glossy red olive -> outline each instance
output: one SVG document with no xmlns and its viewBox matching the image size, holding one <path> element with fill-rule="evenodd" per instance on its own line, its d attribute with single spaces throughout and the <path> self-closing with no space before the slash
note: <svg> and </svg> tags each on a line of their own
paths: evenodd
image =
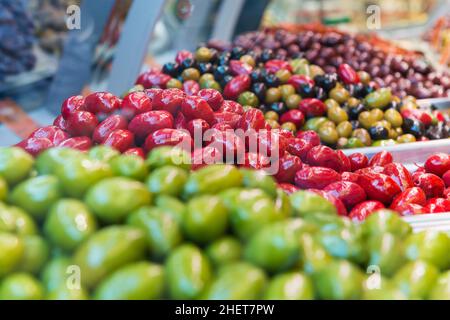
<svg viewBox="0 0 450 320">
<path fill-rule="evenodd" d="M 206 88 L 208 89 L 203 89 L 198 92 L 198 96 L 200 97 L 207 102 L 214 111 L 220 110 L 218 109 L 223 105 L 224 101 L 224 100 L 222 96 L 218 90 L 212 89 Z"/>
<path fill-rule="evenodd" d="M 436 175 L 429 173 L 424 173 L 420 175 L 414 176 L 414 184 L 422 189 L 425 193 L 428 199 L 429 198 L 441 197 L 445 188 L 444 181 Z"/>
<path fill-rule="evenodd" d="M 278 188 L 282 189 L 283 191 L 289 195 L 299 190 L 299 188 L 292 184 L 288 183 L 279 183 L 278 186 Z"/>
<path fill-rule="evenodd" d="M 233 77 L 227 84 L 226 84 L 223 92 L 223 96 L 227 99 L 231 99 L 236 100 L 240 94 L 249 89 L 251 85 L 251 79 L 249 75 L 244 74 Z"/>
<path fill-rule="evenodd" d="M 119 129 L 110 133 L 102 143 L 103 144 L 110 147 L 114 148 L 120 152 L 124 152 L 125 151 L 134 145 L 134 135 L 132 132 L 128 130 Z"/>
<path fill-rule="evenodd" d="M 388 163 L 384 168 L 383 173 L 391 177 L 400 187 L 402 191 L 403 191 L 414 186 L 414 183 L 412 177 L 410 173 L 407 169 L 406 167 L 399 163 Z"/>
<path fill-rule="evenodd" d="M 324 167 L 304 167 L 296 173 L 294 181 L 297 186 L 303 189 L 309 189 L 311 188 L 320 190 L 332 183 L 341 180 L 341 177 L 339 173 L 332 169 Z"/>
<path fill-rule="evenodd" d="M 148 88 L 150 89 L 145 89 L 144 92 L 152 101 L 152 105 L 153 104 L 155 96 L 159 94 L 164 91 L 163 89 L 159 88 Z M 184 94 L 181 90 L 178 89 L 178 90 Z M 169 90 L 171 89 L 166 89 Z"/>
<path fill-rule="evenodd" d="M 186 129 L 187 131 L 187 125 L 188 121 L 182 112 L 179 112 L 174 120 L 174 128 L 177 129 Z"/>
<path fill-rule="evenodd" d="M 94 114 L 108 114 L 114 111 L 119 109 L 121 105 L 120 99 L 111 93 L 107 92 L 96 92 L 89 95 L 85 98 L 85 104 L 86 110 Z"/>
<path fill-rule="evenodd" d="M 93 113 L 86 111 L 77 111 L 72 114 L 67 121 L 67 132 L 72 136 L 86 136 L 91 137 L 98 123 L 97 117 Z"/>
<path fill-rule="evenodd" d="M 348 212 L 343 202 L 338 198 L 331 194 L 326 192 L 323 190 L 314 189 L 310 189 L 309 191 L 314 192 L 320 195 L 330 202 L 335 207 L 338 214 L 338 215 L 343 216 L 347 216 Z"/>
<path fill-rule="evenodd" d="M 439 198 L 433 198 L 428 201 L 426 206 L 423 209 L 424 213 L 439 213 L 450 212 L 450 201 L 449 199 Z"/>
<path fill-rule="evenodd" d="M 428 173 L 432 173 L 440 177 L 447 171 L 450 170 L 450 155 L 445 153 L 436 153 L 431 156 L 426 160 L 424 165 L 425 169 Z"/>
<path fill-rule="evenodd" d="M 244 158 L 241 162 L 242 162 L 241 166 L 243 167 L 250 168 L 258 170 L 266 168 L 270 166 L 270 159 L 267 157 L 261 154 L 252 152 L 249 152 L 245 153 Z"/>
<path fill-rule="evenodd" d="M 193 141 L 190 135 L 187 131 L 183 130 L 164 128 L 155 131 L 146 138 L 145 142 L 144 147 L 147 152 L 151 150 L 156 147 L 163 146 L 176 146 L 186 151 L 190 152 L 192 151 Z"/>
<path fill-rule="evenodd" d="M 368 158 L 365 154 L 359 153 L 354 153 L 348 156 L 351 164 L 351 171 L 356 171 L 356 170 L 364 168 L 368 166 L 369 162 Z"/>
<path fill-rule="evenodd" d="M 152 106 L 153 110 L 163 110 L 168 112 L 175 116 L 180 109 L 182 103 L 186 95 L 182 90 L 175 88 L 172 88 L 164 90 L 160 90 L 155 93 L 152 99 Z"/>
<path fill-rule="evenodd" d="M 446 187 L 450 187 L 450 170 L 447 170 L 442 176 L 442 178 L 444 182 Z"/>
<path fill-rule="evenodd" d="M 135 116 L 142 113 L 148 112 L 152 110 L 152 100 L 145 93 L 141 91 L 133 92 L 125 96 L 122 102 L 121 110 L 121 114 L 129 120 Z"/>
<path fill-rule="evenodd" d="M 322 145 L 312 147 L 307 154 L 306 163 L 313 166 L 318 166 L 330 168 L 338 172 L 343 172 L 344 166 L 340 157 L 337 152 L 329 147 Z"/>
<path fill-rule="evenodd" d="M 188 120 L 201 118 L 200 119 L 207 121 L 210 125 L 214 124 L 214 113 L 212 109 L 206 101 L 199 97 L 195 96 L 191 96 L 185 98 L 181 104 L 181 111 Z"/>
<path fill-rule="evenodd" d="M 216 149 L 223 155 L 225 162 L 229 163 L 233 163 L 237 156 L 244 156 L 245 152 L 245 144 L 243 140 L 234 133 L 230 131 L 214 131 L 211 136 L 205 135 L 205 139 L 207 143 L 207 145 Z"/>
<path fill-rule="evenodd" d="M 340 160 L 341 162 L 341 166 L 339 172 L 342 172 L 351 171 L 351 163 L 349 159 L 342 150 L 336 150 L 337 156 Z"/>
<path fill-rule="evenodd" d="M 62 105 L 61 108 L 61 114 L 64 119 L 68 119 L 71 114 L 77 111 L 85 111 L 86 109 L 85 104 L 85 100 L 83 96 L 78 95 L 76 96 L 72 96 L 65 100 Z"/>
<path fill-rule="evenodd" d="M 128 129 L 135 135 L 138 140 L 143 140 L 150 134 L 160 129 L 167 128 L 173 128 L 174 124 L 173 116 L 169 112 L 161 110 L 155 110 L 140 114 L 133 118 L 128 125 Z"/>
<path fill-rule="evenodd" d="M 350 211 L 349 216 L 352 220 L 358 221 L 362 221 L 366 219 L 369 215 L 378 210 L 383 209 L 386 207 L 380 201 L 372 200 L 367 200 L 369 201 L 365 201 L 358 204 Z"/>
<path fill-rule="evenodd" d="M 92 146 L 92 142 L 90 138 L 85 136 L 82 136 L 78 137 L 73 137 L 66 140 L 62 142 L 59 146 L 60 147 L 65 147 L 75 149 L 82 151 L 88 151 Z"/>
<path fill-rule="evenodd" d="M 406 203 L 396 206 L 394 210 L 400 214 L 402 216 L 409 216 L 414 215 L 421 214 L 425 213 L 425 208 L 422 206 L 418 204 L 412 203 Z"/>
<path fill-rule="evenodd" d="M 273 59 L 268 61 L 267 61 L 264 66 L 267 72 L 271 73 L 275 73 L 280 70 L 282 69 L 287 70 L 290 72 L 292 72 L 293 71 L 291 66 L 287 61 L 278 59 Z"/>
<path fill-rule="evenodd" d="M 357 183 L 358 179 L 358 174 L 353 172 L 343 172 L 341 175 L 342 181 L 348 181 L 350 182 Z"/>
<path fill-rule="evenodd" d="M 368 199 L 380 201 L 386 205 L 390 204 L 395 196 L 401 192 L 400 188 L 395 182 L 392 178 L 384 174 L 378 173 L 363 173 L 358 175 L 358 184 L 363 188 L 367 195 Z"/>
<path fill-rule="evenodd" d="M 288 146 L 287 148 L 288 152 L 301 158 L 302 161 L 306 161 L 308 153 L 312 148 L 312 145 L 307 141 L 303 139 L 299 138 L 294 138 L 289 140 Z"/>
<path fill-rule="evenodd" d="M 54 146 L 52 142 L 49 139 L 45 138 L 28 138 L 16 144 L 16 146 L 22 148 L 33 156 L 36 156 L 47 149 L 48 149 Z"/>
<path fill-rule="evenodd" d="M 171 80 L 171 76 L 168 75 L 158 71 L 151 70 L 151 71 L 143 73 L 139 76 L 136 82 L 136 84 L 140 84 L 141 85 L 145 88 L 153 88 L 151 87 L 165 89 L 168 82 L 169 81 Z"/>
<path fill-rule="evenodd" d="M 325 114 L 326 110 L 326 105 L 321 100 L 314 98 L 304 98 L 306 99 L 301 100 L 299 104 L 299 109 L 307 118 L 323 116 Z"/>
<path fill-rule="evenodd" d="M 244 114 L 244 108 L 238 103 L 234 101 L 230 100 L 225 100 L 217 111 L 218 112 L 229 112 L 236 113 L 241 115 Z"/>
<path fill-rule="evenodd" d="M 192 137 L 196 139 L 198 138 L 201 142 L 203 139 L 203 135 L 210 127 L 208 123 L 205 120 L 201 119 L 193 119 L 188 122 L 186 128 L 189 132 L 191 136 Z"/>
<path fill-rule="evenodd" d="M 110 133 L 116 130 L 121 129 L 127 129 L 128 125 L 126 118 L 120 115 L 111 115 L 100 123 L 95 129 L 92 136 L 93 141 L 97 143 L 102 143 Z"/>
<path fill-rule="evenodd" d="M 299 110 L 297 109 L 292 109 L 283 114 L 280 118 L 280 123 L 282 124 L 286 122 L 291 122 L 295 124 L 297 128 L 299 128 L 304 124 L 305 120 L 304 114 Z"/>
<path fill-rule="evenodd" d="M 360 81 L 359 77 L 357 73 L 350 65 L 346 64 L 340 64 L 338 68 L 337 72 L 340 79 L 346 84 L 356 84 L 360 82 Z"/>
<path fill-rule="evenodd" d="M 405 190 L 396 196 L 392 202 L 390 206 L 390 208 L 394 209 L 394 210 L 399 206 L 404 205 L 402 204 L 412 203 L 417 204 L 423 206 L 426 204 L 426 195 L 425 193 L 421 188 L 417 187 L 413 187 Z"/>
<path fill-rule="evenodd" d="M 300 88 L 304 85 L 307 85 L 314 86 L 314 79 L 313 81 L 310 77 L 303 75 L 297 75 L 295 74 L 291 76 L 287 82 L 287 84 L 293 85 L 297 92 Z"/>
<path fill-rule="evenodd" d="M 353 182 L 345 181 L 339 181 L 330 184 L 323 189 L 324 191 L 341 200 L 344 204 L 349 210 L 357 204 L 366 200 L 366 194 L 364 190 L 357 184 Z"/>
<path fill-rule="evenodd" d="M 193 80 L 188 80 L 184 82 L 182 86 L 184 93 L 186 93 L 187 96 L 196 96 L 200 90 L 200 86 L 199 83 Z"/>
<path fill-rule="evenodd" d="M 281 183 L 293 183 L 296 172 L 302 168 L 302 162 L 300 158 L 296 156 L 290 154 L 287 152 L 278 160 L 278 170 L 275 176 L 276 180 Z"/>
<path fill-rule="evenodd" d="M 224 163 L 223 162 L 223 156 L 221 152 L 217 149 L 211 146 L 207 146 L 199 149 L 195 149 L 193 153 L 192 152 L 191 166 L 192 170 L 196 170 L 203 167 L 207 165 Z"/>
<path fill-rule="evenodd" d="M 382 151 L 377 153 L 370 159 L 369 164 L 369 166 L 384 166 L 388 164 L 393 162 L 393 157 L 391 153 L 386 151 Z"/>
<path fill-rule="evenodd" d="M 49 139 L 52 143 L 52 144 L 56 146 L 58 145 L 63 141 L 69 138 L 69 137 L 68 133 L 67 133 L 58 127 L 53 125 L 54 126 L 48 126 L 36 129 L 29 137 L 30 138 L 45 138 Z"/>
<path fill-rule="evenodd" d="M 229 125 L 230 127 L 234 129 L 238 124 L 241 118 L 241 115 L 235 113 L 227 112 L 215 112 L 214 115 L 214 124 L 218 124 L 221 123 Z"/>
<path fill-rule="evenodd" d="M 265 121 L 263 113 L 259 110 L 254 108 L 251 108 L 246 111 L 245 111 L 237 125 L 236 128 L 243 130 L 245 132 L 250 129 L 252 129 L 256 131 L 258 131 L 265 128 Z"/>
<path fill-rule="evenodd" d="M 67 121 L 61 116 L 63 115 L 58 115 L 53 122 L 53 125 L 65 131 L 67 130 Z"/>
<path fill-rule="evenodd" d="M 307 141 L 314 147 L 320 145 L 321 141 L 319 136 L 315 131 L 311 130 L 306 130 L 308 131 L 302 131 L 297 133 L 296 137 Z"/>
<path fill-rule="evenodd" d="M 179 50 L 176 55 L 175 60 L 177 64 L 181 64 L 184 60 L 189 59 L 194 60 L 194 54 L 191 52 L 187 50 Z"/>
<path fill-rule="evenodd" d="M 253 68 L 252 66 L 247 63 L 244 62 L 239 60 L 230 60 L 229 63 L 229 68 L 231 75 L 235 76 L 240 75 L 248 75 L 252 72 Z"/>
<path fill-rule="evenodd" d="M 233 130 L 233 129 L 229 124 L 225 123 L 217 123 L 212 126 L 211 125 L 211 129 L 215 129 L 220 131 Z"/>
<path fill-rule="evenodd" d="M 145 153 L 143 149 L 139 147 L 134 147 L 129 149 L 122 153 L 125 155 L 135 155 L 140 157 L 144 159 L 145 159 Z"/>
</svg>

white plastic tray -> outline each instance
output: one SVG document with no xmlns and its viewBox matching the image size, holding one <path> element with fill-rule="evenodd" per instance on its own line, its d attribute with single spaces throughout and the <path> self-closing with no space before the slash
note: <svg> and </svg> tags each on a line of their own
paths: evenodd
<svg viewBox="0 0 450 320">
<path fill-rule="evenodd" d="M 408 222 L 412 227 L 414 232 L 419 232 L 428 229 L 442 231 L 446 232 L 450 234 L 450 212 L 448 213 L 425 214 L 413 216 L 405 217 L 404 216 L 404 220 Z"/>
</svg>

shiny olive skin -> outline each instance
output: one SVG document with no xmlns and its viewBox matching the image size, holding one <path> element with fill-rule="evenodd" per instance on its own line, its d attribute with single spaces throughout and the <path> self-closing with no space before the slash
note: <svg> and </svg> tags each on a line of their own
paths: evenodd
<svg viewBox="0 0 450 320">
<path fill-rule="evenodd" d="M 148 174 L 148 170 L 145 164 L 144 159 L 136 155 L 121 155 L 123 156 L 113 158 L 109 162 L 112 171 L 114 175 L 119 176 L 130 178 L 136 180 L 143 181 Z"/>
<path fill-rule="evenodd" d="M 73 258 L 74 265 L 79 266 L 82 275 L 81 280 L 82 284 L 89 288 L 95 287 L 99 282 L 112 272 L 129 263 L 140 260 L 144 257 L 146 248 L 146 241 L 144 232 L 138 228 L 126 226 L 111 226 L 100 230 L 79 246 L 75 252 Z"/>
<path fill-rule="evenodd" d="M 107 162 L 119 156 L 120 152 L 113 148 L 105 145 L 98 145 L 89 150 L 88 155 L 89 158 L 94 160 L 98 160 L 102 161 Z"/>
<path fill-rule="evenodd" d="M 331 203 L 321 196 L 313 192 L 300 190 L 290 195 L 290 201 L 296 215 L 302 217 L 308 215 L 313 215 L 317 213 L 337 214 L 336 209 Z"/>
<path fill-rule="evenodd" d="M 79 157 L 79 158 L 87 156 L 78 150 L 67 148 L 52 148 L 47 150 L 46 150 L 39 155 L 36 159 L 35 165 L 37 170 L 40 175 L 54 174 L 58 166 L 63 164 L 63 163 L 71 158 Z"/>
<path fill-rule="evenodd" d="M 164 194 L 172 196 L 176 196 L 180 195 L 186 182 L 188 178 L 188 175 L 186 171 L 180 168 L 172 166 L 166 166 L 155 169 L 147 178 L 146 181 L 146 185 L 149 191 L 154 194 Z"/>
<path fill-rule="evenodd" d="M 36 222 L 32 219 L 30 215 L 20 208 L 11 206 L 12 207 L 3 206 L 0 202 L 0 232 L 8 232 L 16 234 L 20 236 L 33 235 L 37 233 L 37 229 Z"/>
<path fill-rule="evenodd" d="M 171 253 L 166 261 L 165 268 L 169 297 L 173 299 L 192 299 L 199 298 L 202 293 L 210 284 L 212 277 L 212 271 L 209 261 L 200 249 L 190 244 L 185 244 L 172 251 Z"/>
<path fill-rule="evenodd" d="M 379 267 L 382 274 L 384 275 L 391 276 L 405 263 L 406 259 L 404 251 L 405 246 L 402 240 L 394 234 L 390 233 L 382 233 L 370 238 L 368 242 L 369 254 L 369 258 L 368 265 L 375 265 Z"/>
<path fill-rule="evenodd" d="M 73 273 L 68 272 L 73 264 L 71 260 L 66 257 L 62 256 L 60 257 L 54 258 L 48 261 L 47 262 L 40 274 L 42 283 L 46 291 L 46 292 L 50 293 L 56 290 L 60 287 L 67 287 L 67 281 L 72 274 Z"/>
<path fill-rule="evenodd" d="M 217 275 L 201 298 L 211 300 L 250 300 L 259 299 L 262 297 L 263 291 L 267 283 L 267 278 L 262 270 L 246 262 L 239 262 L 227 265 L 220 269 Z"/>
<path fill-rule="evenodd" d="M 9 185 L 14 185 L 18 183 L 24 179 L 29 176 L 32 167 L 34 163 L 33 157 L 22 149 L 17 147 L 0 147 L 0 175 L 6 180 Z"/>
<path fill-rule="evenodd" d="M 450 271 L 446 271 L 440 275 L 435 284 L 429 295 L 429 299 L 436 300 L 449 300 L 450 298 Z"/>
<path fill-rule="evenodd" d="M 448 254 L 450 250 L 450 238 L 446 233 L 430 230 L 417 233 L 411 235 L 406 239 L 405 246 L 406 257 L 411 261 L 422 260 L 430 263 L 442 270 L 447 270 L 450 266 L 450 258 Z"/>
<path fill-rule="evenodd" d="M 418 259 L 417 261 L 411 262 L 405 265 L 397 272 L 393 278 L 394 284 L 405 294 L 408 299 L 424 299 L 428 297 L 439 275 L 438 269 L 433 265 Z"/>
<path fill-rule="evenodd" d="M 14 270 L 20 263 L 24 255 L 25 249 L 25 245 L 23 240 L 19 237 L 13 234 L 4 232 L 0 232 L 0 277 L 7 275 Z"/>
<path fill-rule="evenodd" d="M 241 168 L 240 171 L 243 177 L 243 186 L 249 188 L 259 188 L 265 191 L 269 195 L 275 197 L 277 193 L 275 179 L 274 181 L 273 177 L 267 174 L 263 171 L 252 170 L 250 169 Z"/>
<path fill-rule="evenodd" d="M 62 199 L 54 204 L 48 214 L 44 224 L 44 230 L 47 236 L 52 242 L 52 243 L 65 250 L 73 250 L 80 244 L 93 234 L 97 229 L 97 223 L 94 216 L 82 202 L 72 199 Z"/>
<path fill-rule="evenodd" d="M 272 278 L 268 285 L 264 294 L 264 299 L 273 300 L 310 300 L 314 299 L 314 293 L 313 284 L 311 280 L 306 276 L 300 272 L 289 272 L 280 274 Z"/>
<path fill-rule="evenodd" d="M 10 275 L 3 279 L 0 285 L 0 300 L 42 300 L 44 297 L 44 290 L 38 280 L 29 274 L 25 273 L 15 273 Z"/>
<path fill-rule="evenodd" d="M 50 247 L 46 240 L 40 236 L 32 235 L 27 236 L 23 237 L 24 250 L 22 258 L 20 263 L 17 268 L 21 271 L 30 273 L 31 274 L 38 274 L 48 259 L 50 254 Z"/>
<path fill-rule="evenodd" d="M 188 170 L 191 168 L 191 158 L 189 154 L 183 150 L 179 148 L 175 148 L 167 146 L 163 146 L 154 149 L 148 156 L 146 162 L 147 166 L 151 169 L 162 167 L 166 165 L 172 165 Z"/>
<path fill-rule="evenodd" d="M 243 251 L 242 245 L 239 240 L 230 236 L 226 236 L 211 242 L 205 250 L 206 254 L 212 263 L 216 267 L 220 267 L 227 264 L 239 261 L 241 259 Z"/>
<path fill-rule="evenodd" d="M 156 264 L 148 262 L 139 262 L 137 263 L 128 265 L 115 271 L 100 283 L 95 290 L 93 297 L 98 300 L 143 300 L 162 299 L 164 288 L 164 269 L 160 266 Z"/>
</svg>

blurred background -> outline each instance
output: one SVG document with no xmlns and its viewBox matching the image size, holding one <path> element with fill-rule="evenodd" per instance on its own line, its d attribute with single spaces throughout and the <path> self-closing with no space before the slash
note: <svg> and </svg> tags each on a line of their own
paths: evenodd
<svg viewBox="0 0 450 320">
<path fill-rule="evenodd" d="M 214 39 L 216 44 L 225 44 L 243 33 L 258 29 L 279 27 L 298 32 L 337 32 L 359 38 L 355 42 L 376 46 L 401 57 L 412 57 L 410 68 L 419 68 L 412 65 L 416 57 L 426 60 L 436 72 L 447 72 L 450 61 L 450 1 L 446 0 L 319 0 L 100 0 L 96 1 L 78 0 L 0 0 L 0 145 L 14 144 L 27 135 L 37 126 L 50 124 L 57 113 L 63 100 L 69 96 L 93 91 L 108 90 L 119 96 L 132 87 L 139 73 L 148 69 L 161 67 L 165 63 L 174 59 L 176 52 L 182 49 L 193 50 L 200 44 Z M 423 98 L 444 97 L 449 95 L 450 80 L 443 75 L 442 88 L 434 90 L 433 79 L 437 76 L 434 72 L 428 79 L 432 83 L 433 89 L 416 95 Z M 358 62 L 357 67 L 362 69 L 375 67 L 369 62 Z M 328 62 L 320 60 L 320 48 L 312 47 L 315 54 L 319 50 L 318 64 Z M 309 59 L 316 59 L 311 52 Z"/>
</svg>

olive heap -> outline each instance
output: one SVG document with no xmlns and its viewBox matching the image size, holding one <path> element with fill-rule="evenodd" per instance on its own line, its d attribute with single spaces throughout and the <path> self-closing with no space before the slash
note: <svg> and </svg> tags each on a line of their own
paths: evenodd
<svg viewBox="0 0 450 320">
<path fill-rule="evenodd" d="M 134 154 L 121 154 L 108 146 L 96 146 L 87 152 L 66 148 L 51 148 L 40 153 L 36 159 L 18 147 L 0 148 L 0 300 L 11 299 L 275 299 L 450 299 L 450 238 L 446 233 L 431 230 L 413 234 L 410 226 L 393 211 L 383 209 L 373 213 L 362 224 L 354 224 L 347 218 L 338 216 L 334 205 L 318 194 L 301 190 L 288 195 L 276 187 L 275 180 L 263 172 L 227 165 L 212 165 L 190 172 L 189 153 L 166 145 L 153 149 L 145 159 Z M 377 267 L 378 273 L 372 274 L 373 267 Z"/>
<path fill-rule="evenodd" d="M 202 89 L 211 88 L 221 91 L 226 99 L 237 101 L 242 105 L 256 107 L 263 111 L 267 121 L 272 128 L 282 128 L 294 132 L 308 130 L 313 130 L 319 133 L 322 143 L 335 148 L 351 148 L 369 146 L 381 146 L 432 139 L 441 139 L 450 137 L 449 119 L 437 110 L 419 108 L 414 97 L 407 96 L 402 100 L 392 94 L 390 88 L 382 88 L 372 82 L 368 73 L 363 71 L 356 72 L 352 67 L 346 64 L 340 64 L 336 73 L 325 73 L 319 66 L 309 64 L 307 60 L 300 58 L 285 60 L 269 49 L 260 52 L 245 50 L 241 47 L 235 47 L 230 50 L 221 52 L 212 48 L 200 47 L 195 53 L 180 51 L 173 62 L 166 63 L 161 70 L 152 70 L 141 75 L 137 80 L 137 84 L 146 88 L 156 87 L 181 89 L 189 95 L 195 95 Z"/>
<path fill-rule="evenodd" d="M 370 74 L 374 82 L 383 87 L 390 87 L 395 94 L 401 97 L 411 95 L 421 99 L 437 97 L 450 97 L 450 74 L 446 72 L 440 72 L 434 69 L 425 59 L 414 56 L 406 56 L 384 51 L 366 40 L 365 36 L 352 35 L 332 30 L 321 32 L 310 30 L 298 32 L 292 32 L 285 30 L 273 30 L 268 30 L 245 33 L 237 37 L 234 42 L 234 46 L 242 47 L 249 50 L 259 51 L 270 50 L 280 57 L 304 57 L 312 63 L 319 65 L 328 73 L 336 73 L 340 64 L 347 63 L 355 69 L 364 71 Z"/>
<path fill-rule="evenodd" d="M 225 163 L 270 172 L 285 191 L 291 193 L 299 189 L 309 189 L 324 196 L 335 205 L 339 214 L 355 220 L 363 220 L 372 212 L 381 208 L 390 208 L 403 215 L 450 212 L 449 188 L 450 184 L 450 156 L 448 152 L 433 155 L 413 173 L 408 171 L 404 165 L 394 162 L 391 154 L 385 151 L 375 154 L 370 160 L 362 152 L 347 156 L 341 151 L 320 144 L 319 134 L 312 130 L 298 132 L 296 136 L 289 130 L 271 129 L 259 108 L 245 107 L 236 102 L 225 100 L 216 89 L 201 89 L 196 96 L 188 96 L 178 88 L 154 89 L 130 92 L 122 99 L 106 92 L 97 92 L 86 97 L 78 96 L 70 97 L 62 104 L 61 115 L 56 118 L 54 125 L 38 129 L 17 145 L 35 156 L 52 147 L 66 147 L 86 151 L 97 145 L 109 146 L 122 153 L 138 155 L 143 158 L 153 149 L 160 146 L 179 146 L 190 154 L 193 171 L 210 164 Z M 239 136 L 239 131 L 252 132 L 251 136 Z M 250 139 L 259 147 L 253 151 Z M 200 141 L 196 137 L 195 132 L 201 132 Z"/>
</svg>

